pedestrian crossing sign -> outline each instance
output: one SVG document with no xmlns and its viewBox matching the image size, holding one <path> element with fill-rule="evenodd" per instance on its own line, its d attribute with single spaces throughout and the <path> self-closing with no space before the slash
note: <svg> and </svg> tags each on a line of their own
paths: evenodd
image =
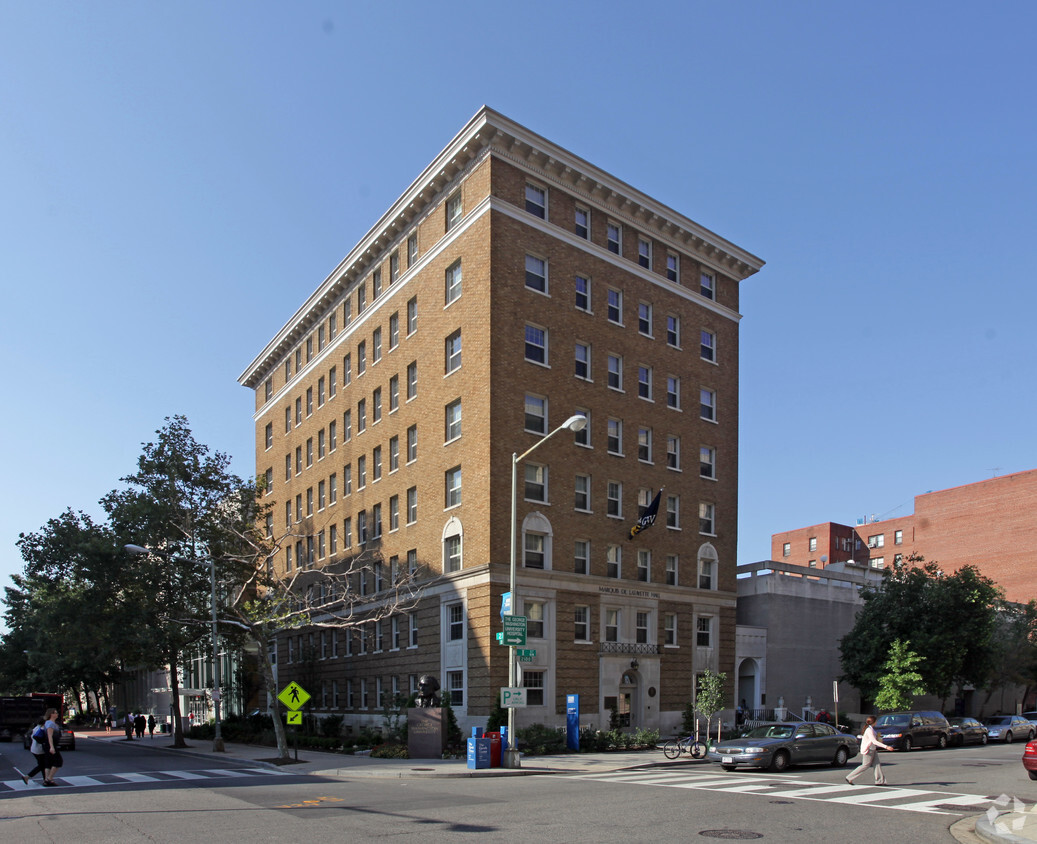
<svg viewBox="0 0 1037 844">
<path fill-rule="evenodd" d="M 286 714 L 286 721 L 287 725 L 302 725 L 302 711 L 291 711 Z"/>
<path fill-rule="evenodd" d="M 278 695 L 278 699 L 290 710 L 298 710 L 310 700 L 310 694 L 294 681 L 286 686 Z"/>
</svg>

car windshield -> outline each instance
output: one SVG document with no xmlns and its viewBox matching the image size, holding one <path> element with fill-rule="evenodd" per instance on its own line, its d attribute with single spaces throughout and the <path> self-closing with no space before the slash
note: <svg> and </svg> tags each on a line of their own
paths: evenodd
<svg viewBox="0 0 1037 844">
<path fill-rule="evenodd" d="M 755 728 L 746 735 L 746 738 L 788 738 L 792 736 L 794 728 L 790 725 L 768 725 Z"/>
<path fill-rule="evenodd" d="M 985 724 L 989 726 L 1000 726 L 1012 723 L 1011 722 L 1011 717 L 993 717 L 986 719 Z"/>
<path fill-rule="evenodd" d="M 884 715 L 880 717 L 876 723 L 876 727 L 904 726 L 908 726 L 910 722 L 910 716 L 906 714 L 898 714 L 894 715 Z"/>
</svg>

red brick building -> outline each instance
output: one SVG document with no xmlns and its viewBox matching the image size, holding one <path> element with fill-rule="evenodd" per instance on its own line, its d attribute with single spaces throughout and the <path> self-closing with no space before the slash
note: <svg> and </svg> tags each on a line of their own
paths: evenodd
<svg viewBox="0 0 1037 844">
<path fill-rule="evenodd" d="M 281 683 L 317 666 L 312 685 L 316 712 L 343 715 L 348 725 L 381 725 L 381 694 L 413 691 L 421 673 L 437 675 L 463 726 L 483 724 L 508 680 L 508 649 L 497 644 L 502 593 L 509 589 L 511 462 L 575 413 L 588 419 L 583 431 L 558 435 L 518 467 L 516 611 L 529 618 L 529 651 L 520 672 L 528 703 L 516 723 L 564 723 L 566 693 L 579 693 L 585 724 L 607 726 L 613 708 L 632 726 L 674 728 L 704 668 L 733 672 L 736 588 L 739 283 L 763 266 L 758 258 L 589 163 L 486 107 L 472 119 L 315 289 L 242 374 L 239 383 L 255 392 L 256 468 L 273 511 L 267 530 L 278 546 L 273 569 L 283 575 L 377 552 L 386 572 L 429 570 L 433 575 L 416 610 L 348 631 L 302 630 L 283 635 L 276 658 Z M 663 487 L 655 526 L 630 539 L 629 528 Z M 379 596 L 378 578 L 358 583 L 359 594 Z"/>
<path fill-rule="evenodd" d="M 853 527 L 830 522 L 771 535 L 771 560 L 817 568 L 841 561 L 880 569 L 901 557 L 918 554 L 950 571 L 971 563 L 1003 587 L 1009 600 L 1024 603 L 1037 597 L 1037 469 L 916 496 L 914 514 L 887 520 L 867 522 Z"/>
</svg>

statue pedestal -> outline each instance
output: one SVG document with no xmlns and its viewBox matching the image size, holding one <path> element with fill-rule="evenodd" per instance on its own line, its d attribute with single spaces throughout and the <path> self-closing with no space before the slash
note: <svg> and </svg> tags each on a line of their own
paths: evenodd
<svg viewBox="0 0 1037 844">
<path fill-rule="evenodd" d="M 445 733 L 442 708 L 438 707 L 428 708 L 408 708 L 407 713 L 408 737 L 408 751 L 411 759 L 441 759 L 445 746 Z"/>
</svg>

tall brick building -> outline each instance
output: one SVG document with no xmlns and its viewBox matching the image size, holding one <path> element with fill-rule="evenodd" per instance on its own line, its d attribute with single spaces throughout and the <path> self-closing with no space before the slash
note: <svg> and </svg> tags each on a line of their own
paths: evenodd
<svg viewBox="0 0 1037 844">
<path fill-rule="evenodd" d="M 830 522 L 771 535 L 771 558 L 776 561 L 819 568 L 832 563 L 849 561 L 857 565 L 881 569 L 900 557 L 916 554 L 937 562 L 948 572 L 970 563 L 1003 587 L 1009 600 L 1024 603 L 1037 596 L 1037 469 L 916 496 L 914 514 L 881 521 L 864 520 L 855 527 Z"/>
<path fill-rule="evenodd" d="M 606 725 L 613 706 L 632 726 L 671 727 L 693 692 L 695 674 L 707 668 L 732 671 L 734 656 L 737 483 L 739 282 L 763 266 L 758 258 L 489 108 L 483 108 L 404 192 L 249 365 L 239 382 L 254 390 L 258 476 L 267 476 L 275 536 L 294 532 L 274 560 L 279 573 L 325 564 L 375 547 L 387 570 L 420 562 L 437 574 L 416 610 L 358 633 L 291 633 L 278 646 L 279 682 L 288 681 L 307 643 L 320 655 L 316 711 L 342 713 L 349 724 L 381 724 L 380 693 L 412 691 L 421 673 L 437 675 L 463 726 L 483 723 L 507 681 L 508 648 L 497 644 L 502 593 L 508 590 L 512 460 L 577 412 L 590 422 L 583 431 L 556 434 L 519 466 L 517 608 L 530 621 L 528 646 L 537 656 L 520 666 L 530 705 L 517 713 L 517 723 L 563 724 L 566 693 L 580 693 L 583 724 Z M 657 523 L 631 540 L 628 531 L 660 489 Z"/>
</svg>

